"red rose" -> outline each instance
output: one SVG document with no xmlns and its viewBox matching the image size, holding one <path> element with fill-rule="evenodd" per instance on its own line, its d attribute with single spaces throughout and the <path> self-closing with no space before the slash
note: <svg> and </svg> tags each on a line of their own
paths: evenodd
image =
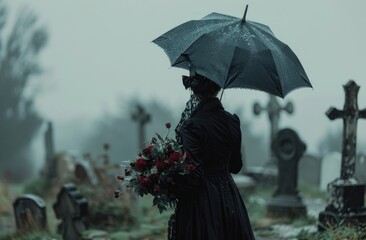
<svg viewBox="0 0 366 240">
<path fill-rule="evenodd" d="M 157 173 L 153 173 L 155 174 L 151 174 L 149 177 L 151 181 L 157 183 L 159 178 L 159 174 Z"/>
<path fill-rule="evenodd" d="M 192 159 L 190 153 L 188 152 L 184 152 L 184 156 L 186 161 L 188 162 Z"/>
<path fill-rule="evenodd" d="M 117 175 L 117 179 L 120 180 L 124 180 L 124 176 L 119 175 L 118 177 Z"/>
<path fill-rule="evenodd" d="M 170 122 L 169 122 L 165 124 L 166 128 L 170 129 L 171 127 L 171 126 Z"/>
<path fill-rule="evenodd" d="M 169 156 L 169 161 L 176 162 L 178 162 L 180 160 L 181 154 L 178 152 L 172 152 Z"/>
<path fill-rule="evenodd" d="M 171 166 L 175 164 L 175 163 L 172 159 L 168 158 L 163 161 L 167 164 L 166 165 L 170 167 Z"/>
<path fill-rule="evenodd" d="M 139 171 L 144 171 L 146 169 L 147 165 L 147 163 L 145 159 L 144 158 L 140 158 L 136 160 L 134 167 Z"/>
<path fill-rule="evenodd" d="M 184 168 L 189 171 L 191 171 L 195 170 L 195 166 L 192 164 L 187 164 Z"/>
<path fill-rule="evenodd" d="M 147 146 L 147 147 L 142 150 L 144 151 L 142 151 L 145 156 L 149 156 L 150 155 L 153 148 L 153 145 L 151 145 Z"/>
<path fill-rule="evenodd" d="M 166 163 L 165 165 L 164 161 L 160 160 L 158 161 L 156 161 L 155 165 L 158 171 L 163 171 L 166 167 Z"/>
<path fill-rule="evenodd" d="M 150 183 L 150 182 L 149 178 L 145 176 L 141 176 L 139 180 L 140 184 L 145 187 L 149 187 Z"/>
</svg>

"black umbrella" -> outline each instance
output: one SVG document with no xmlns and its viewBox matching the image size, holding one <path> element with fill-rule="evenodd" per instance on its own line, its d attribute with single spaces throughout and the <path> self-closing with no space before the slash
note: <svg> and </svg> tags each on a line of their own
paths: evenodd
<svg viewBox="0 0 366 240">
<path fill-rule="evenodd" d="M 268 26 L 255 22 L 245 20 L 247 8 L 242 19 L 217 13 L 212 13 L 201 19 L 189 21 L 176 27 L 157 38 L 153 42 L 163 48 L 170 60 L 172 66 L 188 69 L 193 65 L 197 73 L 214 81 L 224 89 L 231 88 L 249 88 L 263 91 L 283 98 L 286 94 L 295 89 L 302 87 L 312 87 L 310 82 L 298 58 L 288 46 L 276 38 Z"/>
</svg>

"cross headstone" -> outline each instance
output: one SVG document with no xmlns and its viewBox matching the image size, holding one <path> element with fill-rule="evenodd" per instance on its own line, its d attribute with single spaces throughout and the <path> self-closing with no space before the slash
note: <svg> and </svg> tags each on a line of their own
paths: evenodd
<svg viewBox="0 0 366 240">
<path fill-rule="evenodd" d="M 269 95 L 269 101 L 266 107 L 262 107 L 258 102 L 254 103 L 253 107 L 253 111 L 255 115 L 259 115 L 262 111 L 266 111 L 268 114 L 268 119 L 269 117 L 271 131 L 270 132 L 270 146 L 273 141 L 274 141 L 278 131 L 279 125 L 280 114 L 282 111 L 286 111 L 287 113 L 292 114 L 294 110 L 294 108 L 292 102 L 288 102 L 285 106 L 281 106 L 278 101 L 276 97 L 272 95 Z M 276 159 L 274 154 L 272 148 L 270 148 L 270 155 L 268 160 L 267 165 L 271 166 L 275 166 L 276 164 Z"/>
<path fill-rule="evenodd" d="M 138 124 L 138 145 L 139 149 L 143 149 L 146 140 L 145 139 L 145 126 L 151 119 L 151 115 L 148 113 L 146 111 L 141 105 L 137 105 L 135 111 L 131 114 L 132 120 L 137 122 Z"/>
<path fill-rule="evenodd" d="M 63 235 L 63 239 L 73 239 L 77 240 L 82 239 L 82 233 L 85 229 L 84 222 L 83 224 L 82 218 L 88 214 L 88 203 L 86 199 L 81 195 L 79 191 L 73 183 L 68 183 L 63 185 L 57 197 L 57 201 L 54 203 L 53 208 L 57 219 L 61 219 L 62 223 L 59 225 L 58 232 Z"/>
<path fill-rule="evenodd" d="M 45 144 L 45 154 L 46 152 L 45 161 L 45 166 L 44 173 L 46 178 L 51 179 L 57 178 L 57 170 L 54 163 L 55 150 L 54 150 L 53 129 L 52 122 L 48 122 L 47 127 L 47 129 L 44 136 Z"/>
<path fill-rule="evenodd" d="M 326 113 L 329 119 L 334 120 L 339 118 L 343 118 L 343 141 L 342 156 L 340 178 L 330 183 L 328 187 L 328 204 L 324 211 L 319 214 L 319 222 L 318 229 L 321 231 L 327 228 L 329 225 L 334 228 L 341 224 L 348 224 L 346 223 L 366 225 L 366 208 L 364 207 L 365 191 L 365 184 L 359 182 L 354 178 L 356 161 L 356 151 L 357 123 L 358 119 L 366 119 L 366 109 L 359 110 L 357 100 L 358 92 L 360 87 L 355 82 L 351 80 L 344 86 L 345 96 L 344 110 L 339 110 L 333 107 L 329 109 Z"/>
<path fill-rule="evenodd" d="M 43 199 L 36 195 L 30 194 L 26 194 L 20 197 L 19 197 L 14 201 L 13 205 L 14 213 L 16 224 L 17 232 L 24 233 L 34 231 L 45 230 L 47 227 L 46 209 L 46 205 Z"/>
<path fill-rule="evenodd" d="M 275 217 L 289 217 L 291 218 L 306 215 L 306 208 L 302 201 L 297 188 L 298 178 L 298 163 L 306 150 L 306 146 L 302 141 L 294 130 L 287 128 L 279 131 L 276 138 L 272 143 L 272 149 L 278 160 L 278 186 L 272 197 L 267 204 L 267 215 Z"/>
</svg>

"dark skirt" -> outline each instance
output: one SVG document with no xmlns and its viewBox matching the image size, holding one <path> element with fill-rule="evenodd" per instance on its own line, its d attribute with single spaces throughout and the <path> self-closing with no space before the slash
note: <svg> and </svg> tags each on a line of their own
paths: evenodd
<svg viewBox="0 0 366 240">
<path fill-rule="evenodd" d="M 232 177 L 228 172 L 224 174 L 212 175 L 203 177 L 202 183 L 195 190 L 180 197 L 177 207 L 175 217 L 170 220 L 170 225 L 176 229 L 169 228 L 171 239 L 180 240 L 250 240 L 255 239 L 253 233 L 246 209 L 242 199 Z"/>
</svg>

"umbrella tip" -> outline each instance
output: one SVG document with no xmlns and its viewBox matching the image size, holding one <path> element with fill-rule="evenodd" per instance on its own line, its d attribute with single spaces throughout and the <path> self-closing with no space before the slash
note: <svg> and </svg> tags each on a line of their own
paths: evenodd
<svg viewBox="0 0 366 240">
<path fill-rule="evenodd" d="M 246 21 L 246 16 L 248 8 L 248 6 L 247 4 L 245 10 L 242 20 L 243 25 Z"/>
</svg>

